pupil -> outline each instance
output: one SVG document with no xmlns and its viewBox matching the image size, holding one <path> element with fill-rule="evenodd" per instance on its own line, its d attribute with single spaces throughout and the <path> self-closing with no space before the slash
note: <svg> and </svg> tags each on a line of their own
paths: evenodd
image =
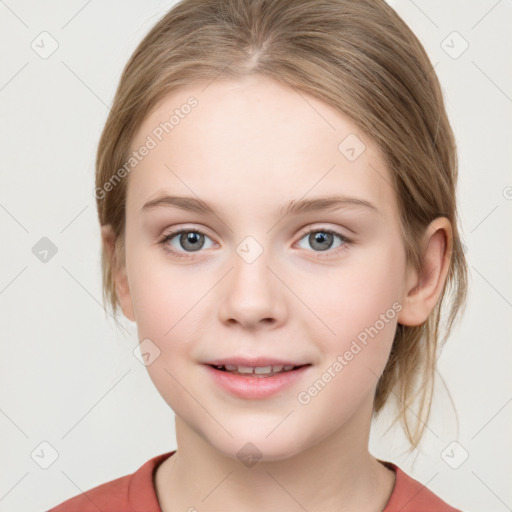
<svg viewBox="0 0 512 512">
<path fill-rule="evenodd" d="M 327 250 L 332 237 L 333 236 L 329 233 L 321 232 L 316 232 L 311 235 L 312 241 L 310 242 L 312 246 L 320 250 Z"/>
<path fill-rule="evenodd" d="M 201 242 L 203 235 L 195 232 L 188 232 L 181 235 L 181 245 L 185 248 L 191 250 L 196 250 L 202 246 Z"/>
</svg>

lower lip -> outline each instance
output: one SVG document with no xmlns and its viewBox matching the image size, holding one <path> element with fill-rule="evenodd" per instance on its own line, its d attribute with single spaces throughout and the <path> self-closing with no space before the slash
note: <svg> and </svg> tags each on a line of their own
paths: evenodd
<svg viewBox="0 0 512 512">
<path fill-rule="evenodd" d="M 296 382 L 307 372 L 311 365 L 303 366 L 298 369 L 276 374 L 268 377 L 247 376 L 243 376 L 224 371 L 218 370 L 208 365 L 205 365 L 207 370 L 218 385 L 235 396 L 246 399 L 263 399 L 282 391 Z"/>
</svg>

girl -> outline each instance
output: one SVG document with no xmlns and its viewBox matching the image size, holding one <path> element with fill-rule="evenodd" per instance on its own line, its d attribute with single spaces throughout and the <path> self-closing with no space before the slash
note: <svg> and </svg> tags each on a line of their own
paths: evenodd
<svg viewBox="0 0 512 512">
<path fill-rule="evenodd" d="M 418 445 L 428 418 L 437 355 L 466 299 L 467 269 L 459 234 L 455 193 L 457 174 L 456 149 L 438 79 L 420 42 L 384 0 L 183 0 L 171 9 L 144 38 L 126 65 L 98 147 L 95 192 L 101 228 L 104 299 L 137 325 L 142 359 L 156 388 L 175 413 L 177 450 L 152 458 L 132 474 L 104 484 L 59 504 L 53 511 L 289 511 L 386 512 L 457 511 L 391 462 L 376 459 L 367 450 L 371 420 L 395 396 L 398 414 L 412 448 Z M 445 336 L 439 335 L 441 305 L 451 292 Z M 413 404 L 418 416 L 407 414 Z"/>
</svg>

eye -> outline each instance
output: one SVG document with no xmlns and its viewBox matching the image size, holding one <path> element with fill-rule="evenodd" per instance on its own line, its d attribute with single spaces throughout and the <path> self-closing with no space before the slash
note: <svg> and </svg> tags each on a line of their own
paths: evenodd
<svg viewBox="0 0 512 512">
<path fill-rule="evenodd" d="M 306 239 L 306 242 L 310 244 L 315 250 L 315 252 L 325 252 L 332 248 L 332 245 L 335 237 L 339 238 L 342 243 L 335 247 L 342 249 L 335 250 L 329 252 L 336 254 L 346 249 L 351 242 L 352 241 L 340 233 L 333 230 L 321 228 L 312 228 L 300 240 Z"/>
<path fill-rule="evenodd" d="M 167 252 L 178 258 L 190 258 L 192 253 L 201 251 L 201 249 L 211 247 L 212 245 L 205 247 L 205 238 L 211 239 L 202 230 L 189 228 L 172 231 L 164 236 L 158 243 L 163 246 L 163 249 Z M 323 256 L 321 253 L 329 251 L 329 255 L 336 254 L 346 249 L 352 241 L 337 231 L 321 228 L 313 228 L 304 234 L 300 240 L 306 239 L 313 249 L 317 252 L 319 257 Z M 330 250 L 336 237 L 342 242 L 335 247 L 339 250 Z"/>
<path fill-rule="evenodd" d="M 170 253 L 179 258 L 188 258 L 187 252 L 198 252 L 204 247 L 205 237 L 209 238 L 204 232 L 198 229 L 180 229 L 166 234 L 159 242 L 163 247 L 166 252 Z M 176 246 L 180 247 L 185 249 L 185 251 L 177 250 Z M 176 242 L 170 244 L 167 242 L 172 242 L 176 238 Z"/>
</svg>

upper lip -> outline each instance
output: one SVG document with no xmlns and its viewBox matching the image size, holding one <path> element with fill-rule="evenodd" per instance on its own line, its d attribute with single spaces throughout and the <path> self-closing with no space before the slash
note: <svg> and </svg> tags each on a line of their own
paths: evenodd
<svg viewBox="0 0 512 512">
<path fill-rule="evenodd" d="M 216 366 L 227 365 L 254 367 L 262 367 L 283 365 L 284 366 L 290 365 L 297 366 L 302 366 L 310 363 L 299 362 L 288 359 L 281 359 L 266 357 L 249 358 L 243 357 L 230 357 L 226 358 L 221 358 L 205 362 L 204 364 Z"/>
</svg>

